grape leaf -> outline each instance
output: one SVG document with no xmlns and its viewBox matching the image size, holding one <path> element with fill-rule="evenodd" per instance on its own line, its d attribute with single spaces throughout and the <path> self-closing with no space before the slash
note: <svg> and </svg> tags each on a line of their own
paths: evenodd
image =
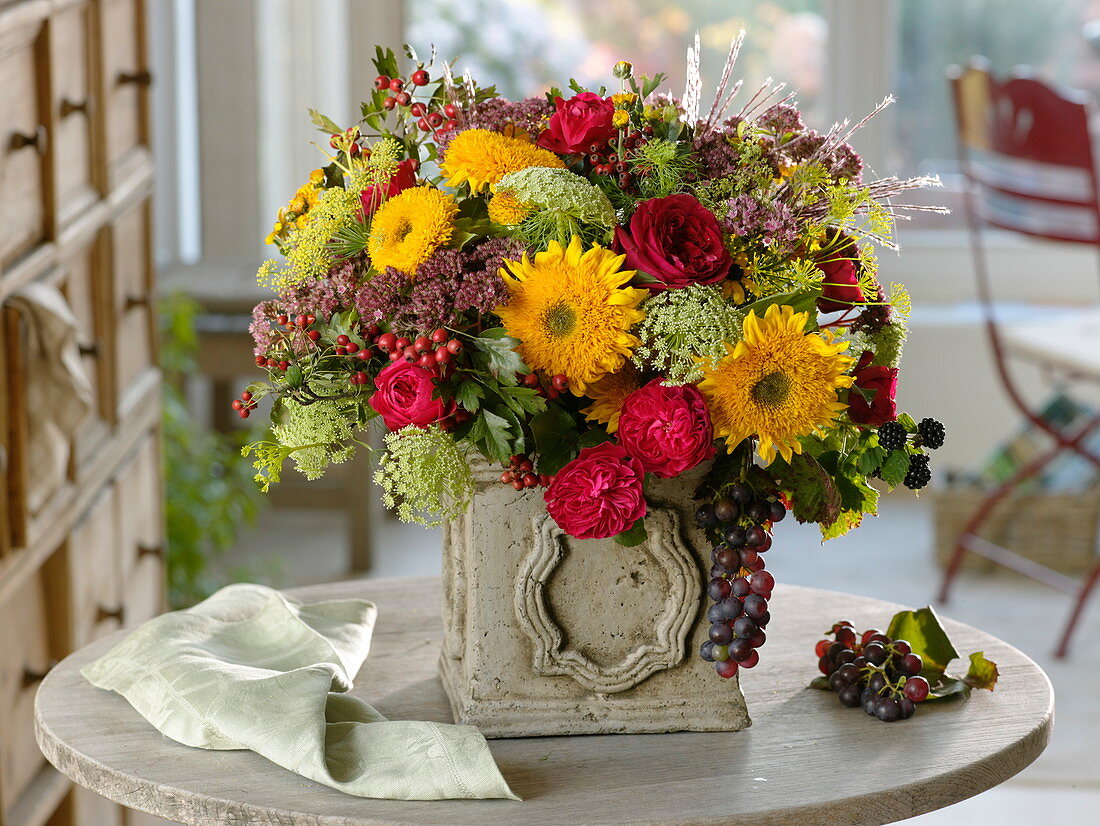
<svg viewBox="0 0 1100 826">
<path fill-rule="evenodd" d="M 905 639 L 911 646 L 913 651 L 922 658 L 926 667 L 941 672 L 945 671 L 948 664 L 960 655 L 953 645 L 934 610 L 929 605 L 916 611 L 903 611 L 895 614 L 886 633 L 892 639 Z"/>
<path fill-rule="evenodd" d="M 864 513 L 856 510 L 843 510 L 839 515 L 831 524 L 827 525 L 821 524 L 819 526 L 823 542 L 839 537 L 844 535 L 861 524 Z"/>
<path fill-rule="evenodd" d="M 985 658 L 984 653 L 980 651 L 969 654 L 970 666 L 967 675 L 962 679 L 966 684 L 974 688 L 993 690 L 1000 675 L 995 663 Z"/>
<path fill-rule="evenodd" d="M 902 483 L 908 471 L 909 465 L 909 454 L 903 449 L 891 450 L 882 466 L 880 472 L 880 476 L 884 482 L 892 488 Z"/>
<path fill-rule="evenodd" d="M 646 529 L 644 525 L 644 519 L 638 519 L 630 528 L 618 534 L 614 537 L 615 542 L 625 547 L 633 547 L 638 545 L 645 541 L 648 537 Z"/>
<path fill-rule="evenodd" d="M 829 685 L 828 678 L 823 675 L 818 675 L 812 679 L 808 686 L 810 688 L 818 690 L 832 691 L 832 687 Z"/>
<path fill-rule="evenodd" d="M 788 492 L 795 518 L 801 523 L 814 522 L 830 526 L 838 518 L 841 508 L 841 497 L 833 480 L 817 460 L 805 454 L 793 454 L 790 463 L 778 458 L 767 469 L 777 480 L 780 487 Z"/>
</svg>

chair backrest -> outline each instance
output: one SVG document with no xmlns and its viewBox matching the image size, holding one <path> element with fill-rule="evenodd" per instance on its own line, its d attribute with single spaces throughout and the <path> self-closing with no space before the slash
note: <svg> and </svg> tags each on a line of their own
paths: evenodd
<svg viewBox="0 0 1100 826">
<path fill-rule="evenodd" d="M 1098 188 L 1091 125 L 1095 111 L 1090 98 L 1082 92 L 1056 89 L 1034 78 L 1027 70 L 1018 70 L 1006 78 L 995 78 L 982 60 L 976 59 L 966 67 L 951 67 L 948 72 L 954 102 L 961 171 L 969 181 L 975 217 L 990 225 L 1038 237 L 1100 246 L 1100 192 Z"/>
</svg>

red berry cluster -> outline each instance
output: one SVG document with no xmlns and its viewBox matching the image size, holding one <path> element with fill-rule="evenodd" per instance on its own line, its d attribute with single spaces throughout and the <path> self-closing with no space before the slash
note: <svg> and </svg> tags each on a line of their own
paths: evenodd
<svg viewBox="0 0 1100 826">
<path fill-rule="evenodd" d="M 379 351 L 388 356 L 392 363 L 404 358 L 415 363 L 420 367 L 434 371 L 446 369 L 463 352 L 464 346 L 459 339 L 451 337 L 449 332 L 441 327 L 432 332 L 430 336 L 421 335 L 413 339 L 403 336 L 399 337 L 390 331 L 378 334 L 372 339 Z"/>
<path fill-rule="evenodd" d="M 593 172 L 599 175 L 617 175 L 620 188 L 629 189 L 633 183 L 633 177 L 625 160 L 625 153 L 647 143 L 647 138 L 653 134 L 653 127 L 647 124 L 641 131 L 636 130 L 623 138 L 621 145 L 624 154 L 621 158 L 618 152 L 620 146 L 618 136 L 612 137 L 605 146 L 595 142 L 589 146 L 586 158 Z"/>
<path fill-rule="evenodd" d="M 552 480 L 551 476 L 544 474 L 535 474 L 532 459 L 520 454 L 510 456 L 510 467 L 501 474 L 500 480 L 502 484 L 510 485 L 517 491 L 538 487 L 547 487 Z"/>
<path fill-rule="evenodd" d="M 233 409 L 237 411 L 241 419 L 245 419 L 249 418 L 250 412 L 255 409 L 257 405 L 253 398 L 253 394 L 248 391 L 244 391 L 239 399 L 235 399 L 231 405 Z"/>
<path fill-rule="evenodd" d="M 442 111 L 430 109 L 427 103 L 413 101 L 411 94 L 405 90 L 406 81 L 401 77 L 391 78 L 386 75 L 380 75 L 374 79 L 375 90 L 393 92 L 383 100 L 383 107 L 388 111 L 401 107 L 407 107 L 411 116 L 417 119 L 417 127 L 424 132 L 435 132 L 437 138 L 442 134 L 458 127 L 456 118 L 459 110 L 454 104 L 448 103 L 442 107 Z M 411 75 L 410 79 L 413 85 L 418 87 L 427 85 L 430 81 L 429 73 L 423 69 L 419 69 Z"/>
<path fill-rule="evenodd" d="M 345 131 L 344 135 L 352 141 L 348 148 L 348 153 L 351 157 L 355 157 L 361 154 L 362 148 L 359 142 L 359 132 L 357 127 L 352 127 Z M 330 139 L 330 147 L 337 150 L 337 136 L 333 135 Z"/>
<path fill-rule="evenodd" d="M 522 386 L 535 389 L 540 395 L 554 400 L 569 388 L 569 378 L 563 374 L 557 374 L 552 377 L 548 386 L 544 386 L 538 374 L 532 372 L 527 374 L 516 373 L 516 378 Z"/>
<path fill-rule="evenodd" d="M 870 629 L 858 635 L 850 621 L 840 621 L 831 630 L 834 639 L 821 639 L 815 647 L 819 669 L 828 679 L 829 687 L 838 693 L 841 704 L 847 707 L 863 706 L 866 713 L 886 722 L 909 718 L 915 711 L 915 704 L 924 701 L 929 695 L 929 683 L 920 673 L 923 667 L 923 660 L 904 639 L 892 640 L 879 629 Z"/>
</svg>

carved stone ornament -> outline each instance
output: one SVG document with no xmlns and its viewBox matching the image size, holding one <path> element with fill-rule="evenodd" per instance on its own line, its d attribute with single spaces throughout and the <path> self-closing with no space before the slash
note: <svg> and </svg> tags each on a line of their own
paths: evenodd
<svg viewBox="0 0 1100 826">
<path fill-rule="evenodd" d="M 551 607 L 555 573 L 577 541 L 566 535 L 548 515 L 535 517 L 535 546 L 521 563 L 515 583 L 514 602 L 516 617 L 522 629 L 534 644 L 533 668 L 541 676 L 567 675 L 584 687 L 599 694 L 613 694 L 634 688 L 655 673 L 678 665 L 685 657 L 685 641 L 690 632 L 699 608 L 701 593 L 698 569 L 691 552 L 682 538 L 679 512 L 670 508 L 653 508 L 645 518 L 648 540 L 630 550 L 648 556 L 664 575 L 639 586 L 664 589 L 656 600 L 660 607 L 644 640 L 613 661 L 598 662 L 573 641 L 574 636 L 581 637 L 609 629 L 561 627 Z M 586 595 L 570 594 L 571 599 L 584 599 Z"/>
</svg>

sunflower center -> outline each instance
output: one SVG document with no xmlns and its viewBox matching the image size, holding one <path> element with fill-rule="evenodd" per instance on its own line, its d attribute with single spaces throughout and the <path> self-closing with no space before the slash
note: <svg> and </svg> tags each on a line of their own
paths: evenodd
<svg viewBox="0 0 1100 826">
<path fill-rule="evenodd" d="M 791 391 L 792 383 L 788 375 L 779 371 L 775 371 L 764 376 L 755 383 L 750 391 L 753 401 L 764 407 L 779 407 L 785 403 Z"/>
<path fill-rule="evenodd" d="M 567 336 L 574 330 L 577 320 L 576 310 L 564 301 L 559 301 L 546 309 L 542 318 L 543 325 L 550 336 L 557 338 L 563 338 Z"/>
<path fill-rule="evenodd" d="M 399 243 L 403 241 L 413 229 L 413 223 L 405 217 L 393 229 L 393 243 Z"/>
</svg>

